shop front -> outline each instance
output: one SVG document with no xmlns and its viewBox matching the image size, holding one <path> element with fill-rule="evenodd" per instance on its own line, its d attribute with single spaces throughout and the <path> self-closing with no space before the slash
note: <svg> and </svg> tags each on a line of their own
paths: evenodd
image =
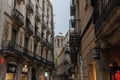
<svg viewBox="0 0 120 80">
<path fill-rule="evenodd" d="M 17 65 L 16 64 L 8 63 L 7 68 L 6 77 L 5 75 L 5 80 L 14 80 L 16 71 Z"/>
<path fill-rule="evenodd" d="M 28 66 L 26 65 L 24 65 L 22 69 L 21 79 L 19 80 L 27 80 L 28 76 Z"/>
</svg>

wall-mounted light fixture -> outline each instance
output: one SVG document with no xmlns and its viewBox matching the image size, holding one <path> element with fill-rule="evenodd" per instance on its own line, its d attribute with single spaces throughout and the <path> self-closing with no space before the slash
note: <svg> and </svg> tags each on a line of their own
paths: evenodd
<svg viewBox="0 0 120 80">
<path fill-rule="evenodd" d="M 44 75 L 45 75 L 46 78 L 48 76 L 48 72 L 46 70 Z"/>
</svg>

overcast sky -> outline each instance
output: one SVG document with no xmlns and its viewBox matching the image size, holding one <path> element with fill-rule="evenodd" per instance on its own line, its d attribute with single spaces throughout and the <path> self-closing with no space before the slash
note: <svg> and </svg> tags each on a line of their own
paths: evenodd
<svg viewBox="0 0 120 80">
<path fill-rule="evenodd" d="M 51 0 L 51 2 L 53 6 L 53 12 L 55 16 L 54 17 L 54 21 L 55 25 L 54 23 L 55 28 L 54 31 L 55 31 L 55 35 L 58 35 L 60 31 L 61 32 L 62 32 L 64 36 L 68 30 L 69 26 L 70 13 L 69 9 L 70 11 L 70 0 Z"/>
</svg>

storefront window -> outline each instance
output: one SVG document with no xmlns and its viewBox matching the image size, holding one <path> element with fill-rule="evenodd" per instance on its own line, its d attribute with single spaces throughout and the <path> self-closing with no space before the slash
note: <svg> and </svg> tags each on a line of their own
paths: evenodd
<svg viewBox="0 0 120 80">
<path fill-rule="evenodd" d="M 6 73 L 6 79 L 4 80 L 14 80 L 14 73 Z"/>
<path fill-rule="evenodd" d="M 21 80 L 27 80 L 27 75 L 25 74 L 21 74 Z"/>
<path fill-rule="evenodd" d="M 21 79 L 19 80 L 27 80 L 28 68 L 27 64 L 26 66 L 25 64 L 22 69 Z"/>
<path fill-rule="evenodd" d="M 7 67 L 7 71 L 5 80 L 14 80 L 14 78 L 16 71 L 17 65 L 9 63 Z"/>
</svg>

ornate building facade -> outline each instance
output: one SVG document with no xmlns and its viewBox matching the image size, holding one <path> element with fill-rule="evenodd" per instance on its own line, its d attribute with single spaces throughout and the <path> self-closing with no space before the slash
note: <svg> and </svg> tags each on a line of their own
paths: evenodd
<svg viewBox="0 0 120 80">
<path fill-rule="evenodd" d="M 64 36 L 60 35 L 58 35 L 54 37 L 54 51 L 55 55 L 53 56 L 57 56 L 61 53 L 60 52 L 62 49 L 64 45 Z"/>
<path fill-rule="evenodd" d="M 96 60 L 97 73 L 96 77 L 97 75 L 97 80 L 119 80 L 120 78 L 120 53 L 119 55 L 120 51 L 120 36 L 119 38 L 120 34 L 120 0 L 100 0 L 102 1 L 95 0 L 97 1 L 93 0 L 92 1 L 92 5 L 94 9 L 93 15 L 93 19 L 95 27 L 95 31 L 96 39 L 97 39 L 96 41 L 96 45 L 99 51 L 98 53 L 97 51 L 97 55 L 96 53 L 94 57 Z"/>
<path fill-rule="evenodd" d="M 120 43 L 119 45 L 120 40 L 119 35 L 120 37 L 120 30 L 119 32 L 120 24 L 120 1 L 118 0 L 71 0 L 71 4 L 70 9 L 71 12 L 70 29 L 74 29 L 74 33 L 73 31 L 70 35 L 70 55 L 75 55 L 70 58 L 74 61 L 72 69 L 73 70 L 75 71 L 71 71 L 71 74 L 78 78 L 74 80 L 119 80 L 120 72 L 120 67 L 119 63 L 120 63 L 119 57 Z"/>
<path fill-rule="evenodd" d="M 54 27 L 53 22 L 53 10 L 52 5 L 50 2 L 50 0 L 1 0 L 0 3 L 0 80 L 39 80 L 44 80 L 44 79 L 48 80 L 52 80 L 52 72 L 54 65 L 53 42 L 54 30 L 53 32 Z"/>
<path fill-rule="evenodd" d="M 74 29 L 74 33 L 73 31 L 70 35 L 70 48 L 71 52 L 70 54 L 72 55 L 71 60 L 73 60 L 73 66 L 71 72 L 71 74 L 75 76 L 74 79 L 77 80 L 96 80 L 96 73 L 95 62 L 92 56 L 93 56 L 93 49 L 95 46 L 95 39 L 96 41 L 95 34 L 95 29 L 93 23 L 92 17 L 93 11 L 93 9 L 91 5 L 91 1 L 89 0 L 71 0 L 71 4 L 70 9 L 71 12 L 70 29 Z M 74 58 L 73 56 L 74 54 Z"/>
<path fill-rule="evenodd" d="M 63 36 L 59 34 L 60 35 L 56 35 L 54 38 L 54 51 L 55 65 L 55 74 L 54 72 L 55 76 L 54 74 L 55 80 L 60 80 L 61 79 L 59 75 L 59 72 L 61 72 L 57 69 L 59 68 L 60 69 L 60 67 L 58 67 L 58 66 L 60 62 L 61 64 L 61 59 L 60 61 L 59 56 L 61 53 L 62 49 L 64 45 L 64 36 Z"/>
<path fill-rule="evenodd" d="M 70 52 L 69 45 L 69 32 L 67 32 L 65 36 L 63 41 L 63 45 L 62 49 L 61 49 L 59 54 L 58 57 L 57 70 L 57 77 L 56 75 L 57 79 L 58 80 L 69 80 L 69 71 L 71 63 L 71 59 L 69 53 Z"/>
</svg>

